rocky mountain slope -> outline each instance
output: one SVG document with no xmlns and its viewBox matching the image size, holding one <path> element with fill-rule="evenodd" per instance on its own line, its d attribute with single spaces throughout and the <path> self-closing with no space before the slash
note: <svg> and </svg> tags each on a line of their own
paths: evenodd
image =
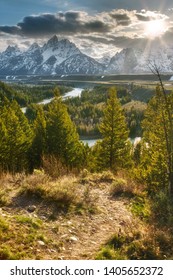
<svg viewBox="0 0 173 280">
<path fill-rule="evenodd" d="M 149 66 L 150 63 L 155 63 L 159 68 L 161 72 L 168 73 L 172 73 L 173 71 L 173 48 L 152 48 L 146 51 L 146 50 L 131 48 L 126 48 L 121 51 L 113 56 L 106 70 L 107 73 L 118 74 L 128 74 L 147 73 L 151 73 Z"/>
<path fill-rule="evenodd" d="M 41 47 L 35 43 L 26 51 L 22 52 L 16 47 L 8 47 L 4 52 L 0 53 L 0 74 L 5 75 L 43 75 L 47 74 L 50 75 L 59 73 L 64 74 L 77 74 L 81 73 L 86 74 L 97 74 L 104 71 L 104 66 L 92 58 L 83 54 L 76 46 L 76 45 L 67 40 L 68 39 L 60 40 L 55 36 L 54 36 L 45 44 Z"/>
<path fill-rule="evenodd" d="M 66 39 L 60 40 L 54 35 L 49 41 L 42 46 L 40 46 L 36 43 L 32 44 L 29 49 L 23 52 L 17 47 L 13 47 L 9 46 L 4 52 L 0 53 L 0 75 L 35 75 L 76 74 L 88 74 L 92 75 L 99 74 L 121 74 L 150 73 L 149 62 L 155 62 L 162 72 L 167 73 L 173 72 L 173 48 L 169 47 L 159 48 L 142 49 L 128 48 L 124 49 L 117 53 L 110 59 L 107 57 L 97 60 L 82 53 L 78 47 L 73 43 Z"/>
</svg>

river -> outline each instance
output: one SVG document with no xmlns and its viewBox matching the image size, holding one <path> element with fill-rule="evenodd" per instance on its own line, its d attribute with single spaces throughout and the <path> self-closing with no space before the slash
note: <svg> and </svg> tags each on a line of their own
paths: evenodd
<svg viewBox="0 0 173 280">
<path fill-rule="evenodd" d="M 79 97 L 80 97 L 83 90 L 83 88 L 75 88 L 69 92 L 65 93 L 62 97 L 63 100 L 68 98 Z M 55 98 L 48 98 L 50 99 L 45 99 L 38 103 L 39 104 L 40 104 L 44 105 L 49 103 Z M 21 112 L 26 113 L 27 107 L 24 107 L 20 109 L 23 111 Z"/>
<path fill-rule="evenodd" d="M 64 94 L 62 97 L 63 100 L 68 98 L 79 97 L 80 97 L 83 90 L 83 88 L 74 88 L 74 89 Z M 89 147 L 95 146 L 93 145 L 95 144 L 97 140 L 102 140 L 100 139 L 83 139 L 81 140 L 84 144 L 88 144 Z M 141 137 L 137 137 L 135 138 L 129 138 L 129 139 L 133 145 L 136 145 L 141 139 Z M 44 105 L 49 103 L 55 98 L 48 98 L 50 99 L 45 99 L 42 101 L 37 104 L 42 104 Z M 23 112 L 23 113 L 27 113 L 26 112 L 27 107 L 22 107 L 24 108 L 21 108 Z"/>
<path fill-rule="evenodd" d="M 83 139 L 81 140 L 84 144 L 88 144 L 89 147 L 91 147 L 95 145 L 96 141 L 100 140 L 102 139 Z M 136 137 L 134 138 L 129 138 L 130 142 L 135 146 L 136 145 L 141 141 L 141 137 Z"/>
</svg>

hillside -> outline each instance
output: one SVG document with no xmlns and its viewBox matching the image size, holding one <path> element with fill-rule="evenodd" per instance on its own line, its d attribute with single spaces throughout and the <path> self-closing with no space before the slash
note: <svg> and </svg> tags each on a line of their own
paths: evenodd
<svg viewBox="0 0 173 280">
<path fill-rule="evenodd" d="M 79 177 L 67 176 L 57 179 L 53 179 L 49 177 L 42 172 L 36 170 L 34 174 L 27 176 L 20 174 L 14 176 L 6 175 L 1 176 L 0 181 L 1 188 L 0 197 L 0 245 L 0 259 L 108 259 L 148 259 L 169 258 L 173 250 L 167 250 L 167 253 L 163 252 L 163 247 L 156 239 L 157 233 L 156 231 L 152 237 L 154 226 L 149 227 L 146 222 L 149 212 L 144 204 L 145 199 L 142 188 L 138 186 L 132 181 L 124 177 L 123 179 L 119 176 L 114 176 L 110 172 L 106 172 L 99 174 L 90 174 L 84 171 Z M 166 238 L 166 233 L 159 231 L 160 238 Z M 140 214 L 140 219 L 135 215 L 131 212 Z M 170 238 L 167 238 L 165 242 L 170 244 Z M 158 243 L 156 248 L 153 246 L 154 242 Z"/>
</svg>

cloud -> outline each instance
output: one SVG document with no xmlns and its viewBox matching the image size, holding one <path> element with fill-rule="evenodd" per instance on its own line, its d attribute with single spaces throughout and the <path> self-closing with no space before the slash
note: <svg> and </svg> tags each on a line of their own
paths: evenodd
<svg viewBox="0 0 173 280">
<path fill-rule="evenodd" d="M 1 32 L 13 35 L 20 35 L 20 28 L 16 26 L 0 26 L 0 32 Z"/>
<path fill-rule="evenodd" d="M 117 25 L 128 26 L 131 22 L 131 20 L 129 16 L 125 13 L 111 13 L 110 16 L 114 19 L 116 20 L 117 24 Z"/>
<path fill-rule="evenodd" d="M 148 16 L 141 14 L 136 13 L 136 16 L 139 21 L 149 21 L 153 19 L 149 16 Z"/>
<path fill-rule="evenodd" d="M 106 37 L 88 35 L 90 36 L 86 35 L 79 38 L 83 39 L 88 40 L 94 43 L 99 44 L 97 43 L 109 46 L 111 45 L 119 49 L 127 48 L 130 47 L 134 47 L 143 48 L 144 45 L 147 44 L 147 39 L 145 38 L 140 38 L 136 36 L 135 36 L 132 38 L 131 38 L 127 36 L 119 36 L 109 35 Z"/>
<path fill-rule="evenodd" d="M 110 29 L 110 25 L 97 18 L 96 19 L 89 17 L 87 13 L 81 12 L 65 12 L 67 13 L 47 14 L 42 14 L 34 16 L 26 16 L 21 23 L 20 21 L 16 26 L 0 26 L 0 32 L 4 32 L 4 33 L 20 35 L 32 37 L 39 37 L 54 34 L 63 34 L 67 35 L 81 33 L 104 32 L 108 32 Z M 86 20 L 87 17 L 87 22 Z"/>
<path fill-rule="evenodd" d="M 94 47 L 94 51 L 99 53 L 99 49 L 109 50 L 115 48 L 115 50 L 130 47 L 135 47 L 142 48 L 148 43 L 148 38 L 145 38 L 145 26 L 147 21 L 154 20 L 162 20 L 166 22 L 167 32 L 161 36 L 167 44 L 173 41 L 173 30 L 168 28 L 171 26 L 171 20 L 172 11 L 169 11 L 169 17 L 159 12 L 143 10 L 139 11 L 135 10 L 115 9 L 110 11 L 92 14 L 80 11 L 70 11 L 54 13 L 41 13 L 43 14 L 25 16 L 22 21 L 13 26 L 0 26 L 1 46 L 1 50 L 5 40 L 11 39 L 10 38 L 16 42 L 17 40 L 22 47 L 27 47 L 29 43 L 25 44 L 26 41 L 32 43 L 35 41 L 41 44 L 53 35 L 56 34 L 60 38 L 67 38 L 78 45 L 86 44 L 89 50 L 89 44 Z"/>
</svg>

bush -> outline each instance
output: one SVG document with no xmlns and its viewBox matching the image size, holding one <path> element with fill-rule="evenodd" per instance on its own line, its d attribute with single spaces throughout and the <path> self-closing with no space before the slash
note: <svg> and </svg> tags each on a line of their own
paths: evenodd
<svg viewBox="0 0 173 280">
<path fill-rule="evenodd" d="M 173 219 L 173 202 L 171 198 L 163 191 L 158 191 L 158 192 L 152 200 L 152 211 L 154 220 L 160 225 L 172 225 Z"/>
<path fill-rule="evenodd" d="M 111 185 L 110 189 L 110 193 L 113 197 L 116 196 L 120 196 L 124 195 L 122 196 L 133 197 L 135 195 L 135 191 L 136 192 L 134 183 L 130 182 L 128 182 L 124 179 L 120 178 L 116 178 L 116 179 Z"/>
<path fill-rule="evenodd" d="M 68 174 L 68 170 L 67 166 L 66 166 L 56 157 L 52 155 L 48 155 L 50 156 L 44 156 L 43 159 L 43 169 L 45 173 L 51 177 L 56 179 L 57 178 L 64 175 Z"/>
<path fill-rule="evenodd" d="M 31 177 L 27 182 L 27 183 L 21 192 L 27 196 L 34 196 L 38 199 L 43 200 L 48 203 L 52 203 L 56 204 L 57 207 L 60 208 L 68 209 L 71 204 L 76 204 L 77 202 L 78 193 L 76 188 L 75 185 L 75 178 L 73 177 L 63 177 L 55 182 L 47 181 L 45 183 L 44 178 L 46 177 L 42 177 L 43 175 L 40 176 L 36 175 L 41 179 L 42 178 L 43 180 L 44 181 L 37 179 L 35 183 L 31 184 Z M 36 177 L 33 174 L 32 179 Z"/>
</svg>

